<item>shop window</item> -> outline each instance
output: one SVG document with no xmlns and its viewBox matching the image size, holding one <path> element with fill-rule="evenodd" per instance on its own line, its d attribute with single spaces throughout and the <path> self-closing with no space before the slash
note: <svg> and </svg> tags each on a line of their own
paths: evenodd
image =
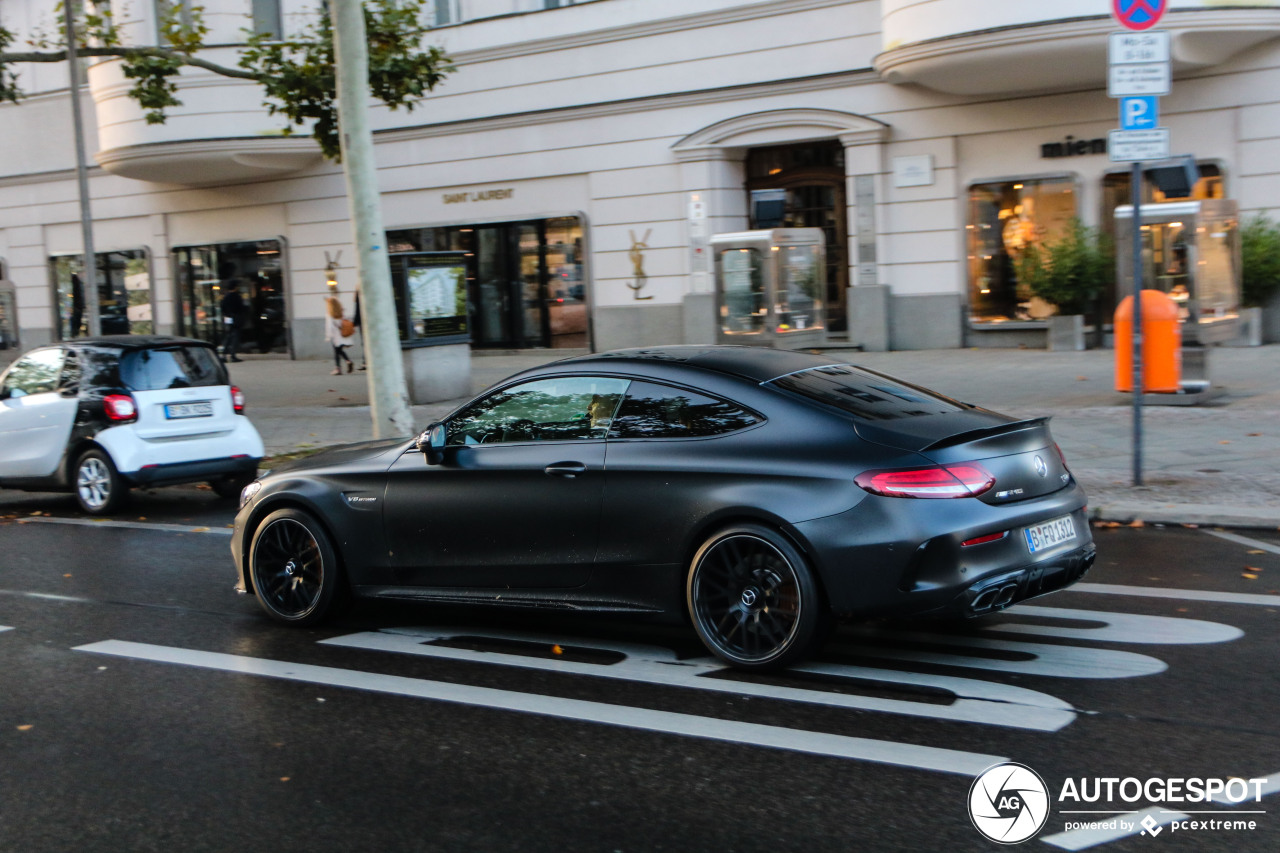
<svg viewBox="0 0 1280 853">
<path fill-rule="evenodd" d="M 235 280 L 249 309 L 240 330 L 241 352 L 256 351 L 263 353 L 289 351 L 285 288 L 283 270 L 284 246 L 278 238 L 265 240 L 178 247 L 173 250 L 178 307 L 177 333 L 220 345 L 226 333 L 220 306 L 224 283 Z"/>
<path fill-rule="evenodd" d="M 4 262 L 0 259 L 0 351 L 20 349 L 16 308 L 16 288 L 7 278 Z"/>
<path fill-rule="evenodd" d="M 150 262 L 145 250 L 138 249 L 96 253 L 96 272 L 100 334 L 150 334 L 154 332 Z M 84 279 L 83 255 L 52 256 L 49 261 L 55 289 L 59 339 L 66 340 L 89 334 L 89 320 Z"/>
<path fill-rule="evenodd" d="M 1028 247 L 1051 243 L 1065 233 L 1076 213 L 1076 194 L 1072 177 L 1056 176 L 974 184 L 969 188 L 966 232 L 970 319 L 973 324 L 990 325 L 1042 320 L 1054 312 L 1054 307 L 1031 293 L 1028 286 L 1018 280 L 1017 263 Z"/>
<path fill-rule="evenodd" d="M 415 340 L 408 293 L 409 277 L 405 259 L 432 253 L 460 257 L 465 277 L 466 305 L 465 332 L 473 347 L 524 348 L 583 348 L 589 345 L 583 246 L 583 226 L 579 217 L 559 217 L 537 220 L 387 231 L 400 326 L 404 340 Z M 464 328 L 455 324 L 454 334 Z"/>
</svg>

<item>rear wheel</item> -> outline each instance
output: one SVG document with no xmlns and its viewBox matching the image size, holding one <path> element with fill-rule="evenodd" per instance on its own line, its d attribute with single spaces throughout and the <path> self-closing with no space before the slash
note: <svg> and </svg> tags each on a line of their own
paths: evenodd
<svg viewBox="0 0 1280 853">
<path fill-rule="evenodd" d="M 80 456 L 76 463 L 74 475 L 75 495 L 80 506 L 85 512 L 96 515 L 108 515 L 119 509 L 127 496 L 128 488 L 109 457 L 104 451 L 95 448 L 87 451 Z"/>
<path fill-rule="evenodd" d="M 286 508 L 273 512 L 262 521 L 253 535 L 249 556 L 251 582 L 260 604 L 274 620 L 302 627 L 319 623 L 331 612 L 337 596 L 340 582 L 337 554 L 323 528 L 313 516 L 301 510 Z"/>
<path fill-rule="evenodd" d="M 800 552 L 780 534 L 764 526 L 751 524 L 725 529 L 711 536 L 694 555 L 687 584 L 687 606 L 696 631 L 708 650 L 735 667 L 755 670 L 777 669 L 796 662 L 814 649 L 825 618 L 823 599 L 815 577 Z"/>
</svg>

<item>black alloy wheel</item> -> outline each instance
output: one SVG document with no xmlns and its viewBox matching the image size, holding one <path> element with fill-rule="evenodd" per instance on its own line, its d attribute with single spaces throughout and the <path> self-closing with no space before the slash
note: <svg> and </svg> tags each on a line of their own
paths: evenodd
<svg viewBox="0 0 1280 853">
<path fill-rule="evenodd" d="M 107 454 L 103 450 L 95 448 L 86 451 L 78 459 L 75 466 L 73 483 L 77 502 L 85 512 L 95 515 L 108 515 L 119 509 L 127 496 L 128 487 Z"/>
<path fill-rule="evenodd" d="M 777 669 L 795 662 L 814 649 L 825 614 L 819 587 L 804 558 L 792 544 L 771 529 L 758 525 L 742 525 L 717 532 L 704 543 L 693 559 L 687 586 L 687 603 L 694 627 L 708 649 L 734 667 L 760 670 Z"/>
<path fill-rule="evenodd" d="M 290 625 L 307 626 L 321 622 L 332 608 L 339 586 L 337 555 L 321 525 L 308 513 L 291 508 L 274 511 L 262 521 L 253 535 L 249 556 L 251 582 L 261 605 L 273 619 Z"/>
</svg>

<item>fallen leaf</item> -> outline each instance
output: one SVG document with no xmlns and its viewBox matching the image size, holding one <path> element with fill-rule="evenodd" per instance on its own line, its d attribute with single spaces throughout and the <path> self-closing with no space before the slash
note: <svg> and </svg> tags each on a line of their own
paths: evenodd
<svg viewBox="0 0 1280 853">
<path fill-rule="evenodd" d="M 339 396 L 337 399 L 340 401 L 346 401 L 349 399 L 343 396 Z"/>
<path fill-rule="evenodd" d="M 1075 381 L 1087 381 L 1087 377 L 1085 376 L 1077 376 Z"/>
<path fill-rule="evenodd" d="M 1198 529 L 1200 525 L 1188 523 L 1183 525 L 1184 528 L 1191 529 Z"/>
<path fill-rule="evenodd" d="M 1265 551 L 1258 549 L 1252 549 L 1246 552 L 1251 555 L 1261 555 L 1266 553 Z"/>
<path fill-rule="evenodd" d="M 148 519 L 144 516 L 140 516 L 138 519 L 138 521 L 145 521 Z"/>
<path fill-rule="evenodd" d="M 1260 568 L 1249 566 L 1245 566 L 1244 569 L 1246 572 L 1257 573 L 1263 570 Z"/>
<path fill-rule="evenodd" d="M 1220 446 L 1221 445 L 1226 445 L 1231 443 L 1231 441 L 1229 440 L 1223 440 L 1219 441 Z"/>
<path fill-rule="evenodd" d="M 1092 525 L 1096 528 L 1115 528 L 1121 526 L 1119 522 L 1107 521 L 1094 521 Z"/>
<path fill-rule="evenodd" d="M 553 654 L 558 655 L 563 655 L 563 650 L 560 645 L 556 644 L 557 645 L 553 645 L 552 650 Z"/>
<path fill-rule="evenodd" d="M 1246 436 L 1251 437 L 1258 437 L 1263 435 L 1262 433 L 1256 432 L 1252 432 L 1250 433 L 1246 433 Z"/>
<path fill-rule="evenodd" d="M 72 576 L 72 574 L 68 573 L 66 573 L 62 576 L 65 578 L 71 578 Z"/>
<path fill-rule="evenodd" d="M 280 781 L 283 782 L 289 782 L 291 779 L 291 777 L 285 776 L 284 777 L 280 777 Z"/>
<path fill-rule="evenodd" d="M 196 527 L 192 529 L 192 532 L 197 532 L 201 533 L 205 532 L 209 532 L 209 527 Z"/>
<path fill-rule="evenodd" d="M 1176 608 L 1177 612 L 1181 612 L 1184 613 L 1189 611 L 1189 609 L 1184 607 L 1180 607 L 1182 608 Z"/>
<path fill-rule="evenodd" d="M 18 731 L 28 731 L 33 728 L 33 724 L 21 724 L 16 727 Z"/>
<path fill-rule="evenodd" d="M 1245 572 L 1247 573 L 1242 573 L 1242 578 L 1250 580 L 1256 580 L 1258 576 L 1255 574 L 1249 573 Z"/>
<path fill-rule="evenodd" d="M 1127 527 L 1134 528 L 1141 528 L 1145 527 L 1145 523 L 1140 519 L 1134 519 Z"/>
</svg>

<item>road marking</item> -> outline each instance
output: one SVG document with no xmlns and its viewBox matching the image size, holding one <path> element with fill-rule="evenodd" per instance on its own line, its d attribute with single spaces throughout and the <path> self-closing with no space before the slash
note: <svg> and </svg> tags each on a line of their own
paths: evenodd
<svg viewBox="0 0 1280 853">
<path fill-rule="evenodd" d="M 1024 688 L 966 678 L 837 664 L 811 663 L 793 666 L 790 671 L 822 674 L 851 684 L 874 682 L 930 687 L 951 692 L 954 701 L 944 704 L 848 694 L 706 676 L 731 675 L 732 670 L 709 658 L 680 661 L 671 649 L 628 643 L 501 631 L 466 632 L 413 629 L 347 635 L 324 640 L 321 644 L 606 678 L 811 704 L 1043 731 L 1057 731 L 1074 721 L 1076 714 L 1069 704 L 1050 695 Z M 613 664 L 588 663 L 431 644 L 463 638 L 510 640 L 549 648 L 554 644 L 621 653 L 627 657 Z"/>
<path fill-rule="evenodd" d="M 1236 593 L 1201 590 L 1173 589 L 1136 586 L 1086 583 L 1078 583 L 1063 591 L 1174 599 L 1270 606 L 1280 606 L 1280 595 Z"/>
<path fill-rule="evenodd" d="M 6 595 L 67 602 L 80 603 L 97 603 L 92 599 L 48 593 L 44 593 L 31 591 L 21 591 L 0 589 L 0 595 Z"/>
<path fill-rule="evenodd" d="M 0 632 L 3 632 L 12 630 L 14 629 L 10 626 L 0 626 Z"/>
<path fill-rule="evenodd" d="M 259 658 L 113 640 L 78 646 L 74 650 L 120 657 L 419 698 L 685 736 L 971 776 L 1007 758 L 918 745 L 859 738 L 581 700 L 425 680 Z"/>
<path fill-rule="evenodd" d="M 1016 633 L 1107 642 L 1170 645 L 1219 643 L 1232 641 L 1244 636 L 1244 632 L 1235 626 L 1195 619 L 1024 605 L 1018 605 L 1000 613 L 999 617 L 1024 615 L 1045 618 L 1089 621 L 1100 623 L 1099 627 L 1080 628 L 1064 626 L 998 622 L 988 627 L 982 626 L 984 632 Z"/>
<path fill-rule="evenodd" d="M 1167 669 L 1167 663 L 1151 656 L 1115 650 L 1016 642 L 984 637 L 889 630 L 866 627 L 853 631 L 872 643 L 847 646 L 832 646 L 850 655 L 1044 676 L 1097 679 L 1128 678 L 1157 674 Z M 896 641 L 950 647 L 960 646 L 995 652 L 1011 652 L 1029 657 L 1025 660 L 1012 660 L 991 656 L 970 656 L 942 651 L 892 647 Z"/>
<path fill-rule="evenodd" d="M 1271 552 L 1269 553 L 1280 554 L 1280 547 L 1273 544 L 1242 536 L 1224 531 L 1212 530 L 1204 530 L 1207 534 L 1251 548 Z"/>
<path fill-rule="evenodd" d="M 1078 829 L 1043 837 L 1042 841 L 1065 850 L 1078 851 L 1140 833 L 1145 828 L 1140 824 L 1144 818 L 1150 816 L 1154 822 L 1152 826 L 1162 826 L 1189 818 L 1190 814 L 1160 806 L 1154 806 L 1138 811 L 1099 818 L 1100 822 L 1115 822 L 1117 829 Z M 1257 796 L 1264 796 L 1280 792 L 1280 770 L 1264 777 L 1268 781 L 1259 787 Z M 1230 807 L 1240 805 L 1227 799 L 1225 793 L 1212 795 L 1207 800 Z M 1227 816 L 1231 813 L 1215 812 L 1192 812 L 1196 814 L 1220 814 Z M 1132 827 L 1126 830 L 1119 828 L 1121 820 Z"/>
<path fill-rule="evenodd" d="M 192 526 L 154 522 L 136 522 L 116 520 L 43 517 L 29 517 L 16 520 L 21 524 L 30 524 L 34 523 L 57 524 L 90 527 L 101 527 L 167 531 L 187 533 L 202 533 L 232 536 L 233 529 L 202 526 Z"/>
</svg>

